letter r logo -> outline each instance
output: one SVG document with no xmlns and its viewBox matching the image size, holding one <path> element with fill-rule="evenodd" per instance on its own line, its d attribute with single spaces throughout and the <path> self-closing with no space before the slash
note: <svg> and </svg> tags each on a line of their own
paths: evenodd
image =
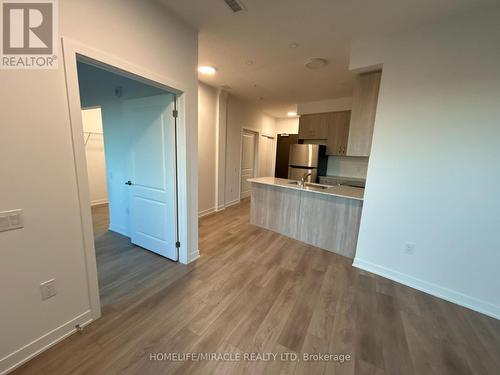
<svg viewBox="0 0 500 375">
<path fill-rule="evenodd" d="M 25 54 L 53 54 L 53 4 L 50 2 L 33 2 L 11 1 L 6 1 L 2 3 L 2 36 L 3 54 L 16 54 L 20 55 Z"/>
</svg>

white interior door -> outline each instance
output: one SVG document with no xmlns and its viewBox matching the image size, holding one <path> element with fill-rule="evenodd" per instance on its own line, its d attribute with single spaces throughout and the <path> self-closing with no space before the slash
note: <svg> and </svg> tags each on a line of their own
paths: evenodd
<svg viewBox="0 0 500 375">
<path fill-rule="evenodd" d="M 259 142 L 259 155 L 261 162 L 261 166 L 259 169 L 259 175 L 262 177 L 274 177 L 275 152 L 275 142 L 274 138 L 266 135 L 261 135 Z"/>
<path fill-rule="evenodd" d="M 241 183 L 240 198 L 244 198 L 250 196 L 250 184 L 247 179 L 255 177 L 256 134 L 252 132 L 244 130 L 242 134 L 241 174 Z"/>
<path fill-rule="evenodd" d="M 173 260 L 177 260 L 176 241 L 176 197 L 174 131 L 173 107 L 174 99 L 173 95 L 160 95 L 125 101 L 123 111 L 125 123 L 129 127 L 131 135 L 129 172 L 130 178 L 130 211 L 129 216 L 131 239 L 132 243 Z"/>
</svg>

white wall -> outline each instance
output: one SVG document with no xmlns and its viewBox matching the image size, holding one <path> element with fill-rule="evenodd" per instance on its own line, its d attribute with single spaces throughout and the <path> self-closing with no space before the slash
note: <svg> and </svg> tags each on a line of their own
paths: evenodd
<svg viewBox="0 0 500 375">
<path fill-rule="evenodd" d="M 360 232 L 355 261 L 355 265 L 496 317 L 500 319 L 500 250 L 500 238 L 497 231 L 500 226 L 500 197 L 498 193 L 500 184 L 500 63 L 500 8 L 482 13 L 472 13 L 434 25 L 430 25 L 393 38 L 365 41 L 353 46 L 351 67 L 357 69 L 383 63 L 383 71 Z M 415 244 L 414 255 L 407 255 L 403 249 L 406 242 Z"/>
<path fill-rule="evenodd" d="M 292 117 L 290 118 L 277 118 L 276 121 L 276 134 L 284 134 L 282 133 L 291 134 L 298 134 L 299 124 L 299 118 L 297 117 Z"/>
<path fill-rule="evenodd" d="M 276 126 L 274 117 L 265 114 L 260 110 L 244 102 L 233 96 L 229 95 L 227 103 L 227 129 L 225 174 L 226 178 L 225 193 L 225 205 L 239 201 L 240 171 L 241 145 L 241 134 L 243 128 L 250 129 L 265 135 L 276 136 Z M 258 151 L 258 165 L 264 164 L 263 158 L 264 154 Z"/>
<path fill-rule="evenodd" d="M 225 206 L 225 193 L 226 179 L 225 175 L 226 157 L 227 121 L 227 107 L 229 95 L 225 90 L 218 90 L 217 105 L 216 138 L 216 184 L 215 182 L 216 199 L 215 204 L 216 210 L 222 210 Z"/>
<path fill-rule="evenodd" d="M 216 147 L 217 127 L 218 93 L 216 89 L 199 81 L 198 92 L 198 140 L 198 210 L 200 215 L 206 214 L 215 210 L 216 204 L 216 171 L 217 151 Z"/>
<path fill-rule="evenodd" d="M 276 146 L 276 119 L 266 114 L 251 104 L 243 101 L 223 91 L 200 82 L 198 88 L 199 105 L 198 118 L 198 135 L 199 183 L 198 187 L 199 201 L 199 215 L 202 216 L 211 212 L 224 209 L 226 205 L 232 204 L 239 201 L 241 145 L 241 135 L 243 128 L 253 130 L 259 133 L 257 149 L 257 172 L 258 176 L 274 174 L 274 170 Z M 263 134 L 273 138 L 264 137 Z"/>
<path fill-rule="evenodd" d="M 104 145 L 101 110 L 100 106 L 95 108 L 87 109 L 82 110 L 82 118 L 84 133 L 84 138 L 86 142 L 85 148 L 87 165 L 90 199 L 92 205 L 100 204 L 108 202 Z"/>
<path fill-rule="evenodd" d="M 0 283 L 0 293 L 2 306 L 0 310 L 0 373 L 73 329 L 75 324 L 83 324 L 90 319 L 89 293 L 87 287 L 81 224 L 72 145 L 64 71 L 61 52 L 58 70 L 0 70 L 0 159 L 10 161 L 0 163 L 0 180 L 10 182 L 0 184 L 0 210 L 20 208 L 24 210 L 25 225 L 24 229 L 0 233 L 0 247 L 1 251 L 0 274 L 9 283 Z M 181 132 L 182 145 L 186 144 L 190 158 L 181 155 L 187 169 L 188 213 L 188 241 L 189 257 L 197 254 L 197 174 L 196 170 L 197 134 L 197 33 L 173 17 L 156 1 L 131 1 L 65 0 L 59 2 L 60 34 L 117 57 L 162 76 L 175 78 L 186 90 L 186 130 Z M 57 296 L 41 302 L 38 284 L 52 278 L 56 278 Z"/>
<path fill-rule="evenodd" d="M 305 114 L 309 114 L 331 112 L 350 110 L 352 107 L 352 97 L 344 97 L 346 98 L 327 99 L 319 101 L 300 103 L 297 106 L 297 113 L 300 115 Z"/>
</svg>

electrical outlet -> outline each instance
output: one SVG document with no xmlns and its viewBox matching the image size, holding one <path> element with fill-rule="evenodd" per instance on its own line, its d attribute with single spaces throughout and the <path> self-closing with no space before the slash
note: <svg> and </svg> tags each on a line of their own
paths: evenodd
<svg viewBox="0 0 500 375">
<path fill-rule="evenodd" d="M 56 290 L 55 279 L 51 279 L 40 284 L 40 291 L 42 300 L 45 300 L 52 297 L 56 295 Z"/>
<path fill-rule="evenodd" d="M 407 242 L 404 247 L 404 250 L 406 254 L 411 255 L 414 253 L 415 248 L 415 244 Z"/>
</svg>

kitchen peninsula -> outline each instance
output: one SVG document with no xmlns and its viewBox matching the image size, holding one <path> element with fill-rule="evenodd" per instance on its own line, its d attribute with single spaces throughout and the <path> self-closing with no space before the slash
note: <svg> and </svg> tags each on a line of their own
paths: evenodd
<svg viewBox="0 0 500 375">
<path fill-rule="evenodd" d="M 330 186 L 306 183 L 303 187 L 298 181 L 271 177 L 250 178 L 251 188 L 251 223 L 256 225 L 282 234 L 317 247 L 349 257 L 354 259 L 362 209 L 364 189 L 346 186 Z"/>
</svg>

